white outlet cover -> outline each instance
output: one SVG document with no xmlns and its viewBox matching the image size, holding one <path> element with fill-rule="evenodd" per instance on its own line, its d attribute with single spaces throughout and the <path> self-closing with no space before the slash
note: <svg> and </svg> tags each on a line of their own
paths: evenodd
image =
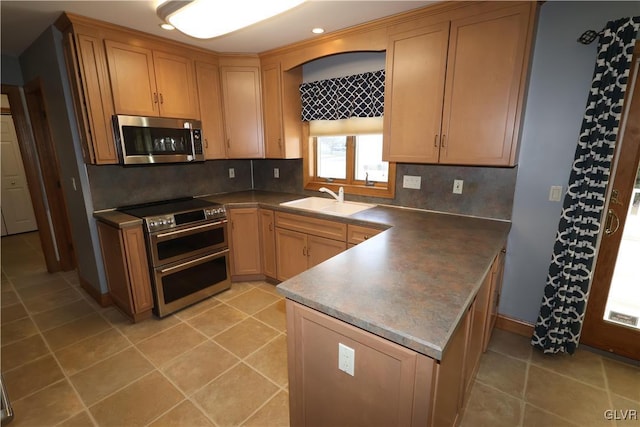
<svg viewBox="0 0 640 427">
<path fill-rule="evenodd" d="M 229 168 L 229 178 L 235 178 L 235 169 L 233 168 Z"/>
<path fill-rule="evenodd" d="M 421 187 L 421 176 L 416 176 L 404 175 L 403 178 L 403 188 L 416 189 L 420 189 Z"/>
<path fill-rule="evenodd" d="M 463 180 L 455 179 L 454 182 L 453 189 L 453 193 L 456 194 L 462 194 L 463 190 Z"/>
<path fill-rule="evenodd" d="M 278 178 L 280 177 L 279 168 L 274 168 L 274 178 Z"/>
<path fill-rule="evenodd" d="M 549 196 L 549 201 L 552 201 L 556 202 L 561 201 L 562 197 L 562 186 L 552 186 L 550 187 Z"/>
<path fill-rule="evenodd" d="M 355 359 L 355 353 L 354 349 L 347 346 L 339 342 L 339 369 L 344 372 L 354 377 Z"/>
</svg>

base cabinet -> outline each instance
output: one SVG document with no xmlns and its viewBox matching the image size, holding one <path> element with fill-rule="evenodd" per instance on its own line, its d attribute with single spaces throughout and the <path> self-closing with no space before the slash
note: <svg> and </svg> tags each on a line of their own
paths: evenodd
<svg viewBox="0 0 640 427">
<path fill-rule="evenodd" d="M 228 215 L 230 230 L 230 236 L 231 270 L 232 280 L 236 280 L 262 274 L 261 261 L 260 242 L 258 208 L 235 208 L 229 210 Z"/>
<path fill-rule="evenodd" d="M 114 227 L 98 221 L 98 231 L 102 254 L 110 297 L 119 308 L 135 322 L 150 317 L 153 306 L 153 299 L 143 230 L 141 225 L 123 228 Z"/>
<path fill-rule="evenodd" d="M 264 209 L 259 209 L 260 242 L 262 255 L 262 264 L 263 274 L 268 277 L 275 279 L 277 276 L 276 261 L 276 245 L 274 212 L 272 210 Z"/>
</svg>

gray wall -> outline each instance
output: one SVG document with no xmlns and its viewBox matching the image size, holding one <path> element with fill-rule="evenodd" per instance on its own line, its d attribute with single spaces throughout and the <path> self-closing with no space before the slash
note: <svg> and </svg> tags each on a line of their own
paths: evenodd
<svg viewBox="0 0 640 427">
<path fill-rule="evenodd" d="M 18 58 L 4 54 L 2 54 L 0 60 L 1 82 L 3 84 L 11 85 L 16 86 L 23 86 L 23 80 L 20 66 Z"/>
<path fill-rule="evenodd" d="M 41 81 L 44 100 L 47 110 L 52 139 L 57 151 L 62 189 L 64 194 L 78 266 L 78 273 L 87 282 L 102 292 L 107 292 L 98 243 L 95 222 L 92 217 L 93 208 L 88 192 L 87 177 L 80 150 L 77 129 L 72 111 L 71 98 L 62 49 L 62 36 L 55 28 L 50 27 L 19 57 L 24 80 L 26 84 L 37 78 Z M 75 180 L 76 188 L 72 185 Z"/>
<path fill-rule="evenodd" d="M 540 13 L 524 120 L 518 173 L 514 201 L 511 232 L 509 238 L 502 297 L 499 311 L 504 315 L 532 323 L 536 320 L 542 296 L 561 210 L 561 202 L 548 202 L 550 185 L 561 185 L 566 189 L 594 67 L 597 42 L 585 47 L 575 41 L 586 29 L 601 30 L 607 21 L 640 14 L 640 2 L 550 2 L 543 3 Z"/>
</svg>

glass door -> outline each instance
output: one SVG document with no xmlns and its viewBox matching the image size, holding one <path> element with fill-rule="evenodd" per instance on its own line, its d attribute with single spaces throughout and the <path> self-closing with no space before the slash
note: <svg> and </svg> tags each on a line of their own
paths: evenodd
<svg viewBox="0 0 640 427">
<path fill-rule="evenodd" d="M 581 343 L 640 361 L 640 80 L 637 75 L 640 64 L 640 45 L 636 45 L 625 103 L 625 110 L 616 150 L 615 159 L 610 185 L 610 191 L 607 210 L 603 219 L 603 230 L 593 276 L 581 337 Z"/>
</svg>

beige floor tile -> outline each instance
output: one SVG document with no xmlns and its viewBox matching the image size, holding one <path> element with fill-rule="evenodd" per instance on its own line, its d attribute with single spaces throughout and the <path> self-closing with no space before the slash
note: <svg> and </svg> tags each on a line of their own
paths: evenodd
<svg viewBox="0 0 640 427">
<path fill-rule="evenodd" d="M 613 395 L 612 400 L 613 408 L 609 408 L 614 411 L 604 414 L 608 417 L 611 417 L 616 420 L 617 426 L 621 427 L 632 426 L 636 426 L 640 425 L 640 402 L 629 400 L 617 395 Z"/>
<path fill-rule="evenodd" d="M 22 340 L 6 345 L 1 348 L 1 358 L 2 370 L 3 372 L 32 361 L 44 355 L 49 354 L 49 350 L 39 334 L 37 334 Z"/>
<path fill-rule="evenodd" d="M 112 327 L 99 314 L 94 313 L 65 324 L 56 328 L 42 332 L 45 339 L 49 344 L 51 348 L 55 351 L 69 345 L 107 330 Z"/>
<path fill-rule="evenodd" d="M 62 380 L 22 399 L 12 401 L 15 416 L 10 425 L 12 427 L 22 427 L 51 426 L 69 418 L 83 409 L 83 405 L 70 385 L 66 380 Z"/>
<path fill-rule="evenodd" d="M 280 300 L 271 305 L 255 314 L 253 316 L 258 319 L 268 324 L 278 330 L 282 332 L 286 332 L 286 315 L 285 300 L 281 298 Z"/>
<path fill-rule="evenodd" d="M 523 427 L 578 427 L 580 426 L 551 414 L 528 404 L 525 406 Z"/>
<path fill-rule="evenodd" d="M 268 342 L 276 336 L 278 332 L 272 328 L 252 318 L 248 318 L 222 333 L 214 337 L 214 340 L 224 348 L 230 351 L 239 357 L 244 358 Z"/>
<path fill-rule="evenodd" d="M 254 282 L 254 286 L 264 291 L 266 291 L 280 298 L 285 298 L 280 294 L 277 289 L 277 285 L 264 281 L 260 281 L 258 282 Z"/>
<path fill-rule="evenodd" d="M 0 330 L 0 338 L 3 346 L 13 342 L 21 340 L 34 335 L 38 333 L 37 327 L 30 318 L 24 318 L 19 320 L 8 323 L 2 323 Z"/>
<path fill-rule="evenodd" d="M 236 309 L 225 304 L 222 304 L 186 321 L 191 325 L 206 335 L 210 337 L 214 336 L 234 325 L 246 318 L 247 315 Z"/>
<path fill-rule="evenodd" d="M 87 315 L 94 312 L 94 310 L 83 298 L 78 300 L 61 306 L 51 310 L 36 314 L 32 316 L 34 321 L 41 331 L 49 330 Z"/>
<path fill-rule="evenodd" d="M 189 396 L 240 361 L 232 354 L 216 344 L 208 341 L 180 356 L 162 369 L 165 375 L 171 379 L 185 394 Z"/>
<path fill-rule="evenodd" d="M 489 343 L 488 349 L 500 353 L 523 360 L 529 360 L 532 351 L 532 347 L 530 343 L 530 338 L 522 336 L 509 332 L 494 328 L 491 339 Z"/>
<path fill-rule="evenodd" d="M 242 425 L 244 427 L 262 427 L 266 426 L 275 427 L 289 427 L 289 398 L 288 393 L 281 391 L 280 392 L 255 413 L 251 418 Z"/>
<path fill-rule="evenodd" d="M 476 379 L 486 385 L 489 385 L 517 398 L 522 398 L 524 394 L 524 390 L 527 366 L 526 362 L 503 355 L 489 350 L 482 355 Z"/>
<path fill-rule="evenodd" d="M 187 324 L 181 323 L 175 326 L 136 344 L 137 348 L 149 359 L 158 366 L 162 366 L 178 356 L 190 350 L 207 339 L 204 335 L 195 330 Z"/>
<path fill-rule="evenodd" d="M 64 378 L 64 375 L 53 357 L 49 355 L 47 355 L 9 371 L 3 373 L 4 378 L 9 395 L 11 399 L 19 399 L 50 385 Z"/>
<path fill-rule="evenodd" d="M 57 425 L 57 427 L 86 427 L 93 426 L 94 424 L 87 411 L 83 411 L 68 419 Z"/>
<path fill-rule="evenodd" d="M 254 288 L 238 296 L 227 301 L 228 304 L 248 314 L 253 314 L 265 308 L 280 299 L 280 298 L 270 293 L 256 288 Z"/>
<path fill-rule="evenodd" d="M 185 320 L 191 318 L 208 310 L 222 303 L 214 297 L 211 297 L 206 299 L 177 312 L 174 315 L 180 319 Z"/>
<path fill-rule="evenodd" d="M 194 395 L 196 401 L 213 421 L 220 426 L 235 426 L 239 425 L 276 393 L 279 389 L 268 380 L 246 365 L 241 363 L 209 384 Z"/>
<path fill-rule="evenodd" d="M 469 396 L 465 411 L 460 425 L 463 427 L 513 427 L 519 425 L 521 414 L 521 400 L 509 396 L 499 391 L 495 390 L 480 383 L 475 382 Z"/>
<path fill-rule="evenodd" d="M 603 359 L 605 372 L 608 382 L 609 389 L 614 393 L 623 397 L 640 402 L 640 367 L 636 367 L 620 362 L 606 358 Z"/>
<path fill-rule="evenodd" d="M 67 375 L 72 375 L 123 350 L 131 345 L 129 341 L 119 332 L 112 328 L 103 332 L 71 345 L 56 352 L 56 356 Z"/>
<path fill-rule="evenodd" d="M 589 351 L 582 349 L 578 349 L 573 355 L 563 354 L 546 354 L 535 348 L 532 353 L 531 362 L 536 365 L 569 376 L 573 378 L 590 384 L 600 388 L 605 388 L 603 365 L 601 356 Z"/>
<path fill-rule="evenodd" d="M 214 425 L 191 401 L 184 401 L 161 417 L 152 423 L 148 427 L 213 427 Z"/>
<path fill-rule="evenodd" d="M 18 297 L 15 291 L 11 289 L 12 290 L 5 290 L 3 289 L 1 293 L 0 299 L 0 303 L 2 308 L 13 305 L 19 303 Z"/>
<path fill-rule="evenodd" d="M 130 348 L 106 359 L 70 377 L 71 381 L 76 388 L 83 401 L 89 406 L 104 398 L 110 394 L 152 371 L 155 368 L 134 348 Z"/>
<path fill-rule="evenodd" d="M 16 290 L 21 288 L 35 285 L 57 279 L 57 275 L 51 273 L 38 271 L 31 274 L 24 274 L 17 277 L 11 278 L 11 281 L 16 289 Z M 3 258 L 5 256 L 3 253 Z"/>
<path fill-rule="evenodd" d="M 606 425 L 603 415 L 604 411 L 609 408 L 609 398 L 607 392 L 541 368 L 531 364 L 529 371 L 527 386 L 525 397 L 526 401 L 537 407 L 542 408 L 560 417 L 573 420 L 580 425 Z"/>
<path fill-rule="evenodd" d="M 9 306 L 2 307 L 0 314 L 1 323 L 3 324 L 7 323 L 27 317 L 28 317 L 28 314 L 24 307 L 21 303 L 19 303 Z"/>
<path fill-rule="evenodd" d="M 22 299 L 25 306 L 30 313 L 35 314 L 54 309 L 82 298 L 81 294 L 70 286 L 65 289 L 61 290 L 49 294 L 37 296 L 29 299 Z"/>
<path fill-rule="evenodd" d="M 52 275 L 51 280 L 43 281 L 30 285 L 17 288 L 16 290 L 22 299 L 31 299 L 70 288 L 70 284 L 60 276 Z"/>
<path fill-rule="evenodd" d="M 169 316 L 161 319 L 154 317 L 135 323 L 131 323 L 131 321 L 122 315 L 118 310 L 114 308 L 105 312 L 105 316 L 115 325 L 119 328 L 124 335 L 135 344 L 141 341 L 151 337 L 176 325 L 182 321 L 174 316 Z"/>
<path fill-rule="evenodd" d="M 133 427 L 145 425 L 166 412 L 182 400 L 184 396 L 174 387 L 158 372 L 155 371 L 140 379 L 121 390 L 89 408 L 93 416 L 101 427 Z"/>
<path fill-rule="evenodd" d="M 281 386 L 286 386 L 288 382 L 287 351 L 287 344 L 286 335 L 280 335 L 275 339 L 246 359 L 246 363 Z"/>
<path fill-rule="evenodd" d="M 227 290 L 216 295 L 215 298 L 221 301 L 227 301 L 237 296 L 254 288 L 253 284 L 249 282 L 236 282 L 232 284 L 231 288 Z"/>
</svg>

